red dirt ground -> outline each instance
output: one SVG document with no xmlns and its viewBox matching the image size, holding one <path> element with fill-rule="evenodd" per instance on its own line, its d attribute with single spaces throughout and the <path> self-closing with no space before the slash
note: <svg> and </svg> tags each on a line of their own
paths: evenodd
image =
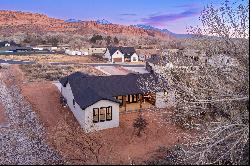
<svg viewBox="0 0 250 166">
<path fill-rule="evenodd" d="M 8 121 L 6 119 L 5 110 L 2 104 L 0 102 L 0 125 L 5 123 Z"/>
<path fill-rule="evenodd" d="M 96 132 L 90 134 L 86 134 L 81 130 L 79 125 L 71 112 L 66 108 L 62 108 L 59 102 L 59 98 L 60 94 L 56 86 L 49 82 L 34 82 L 32 83 L 26 83 L 20 85 L 24 96 L 32 105 L 34 111 L 36 111 L 41 121 L 46 127 L 47 140 L 50 145 L 73 164 L 79 164 L 82 160 L 78 160 L 85 157 L 84 162 L 88 164 L 131 164 L 132 161 L 138 164 L 142 164 L 158 147 L 163 146 L 169 147 L 177 143 L 178 139 L 184 135 L 184 131 L 170 124 L 158 125 L 159 118 L 155 113 L 145 112 L 144 117 L 148 120 L 149 124 L 144 134 L 140 137 L 135 136 L 134 130 L 132 126 L 133 120 L 137 117 L 137 113 L 120 115 L 120 127 Z M 16 66 L 12 69 L 16 76 L 17 73 L 19 81 L 23 79 L 22 75 Z M 98 148 L 90 149 L 98 146 L 99 142 L 102 147 L 99 152 L 95 151 Z M 82 148 L 86 146 L 86 141 L 88 144 L 90 148 Z M 98 153 L 98 159 L 92 156 Z M 88 142 L 90 139 L 92 142 Z"/>
</svg>

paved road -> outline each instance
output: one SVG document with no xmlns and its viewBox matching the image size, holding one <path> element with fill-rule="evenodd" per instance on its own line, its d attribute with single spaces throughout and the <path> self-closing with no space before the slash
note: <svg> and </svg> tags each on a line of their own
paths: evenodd
<svg viewBox="0 0 250 166">
<path fill-rule="evenodd" d="M 119 64 L 105 63 L 85 63 L 83 64 L 94 66 L 115 66 L 130 67 L 145 67 L 145 65 L 143 64 Z"/>
<path fill-rule="evenodd" d="M 33 64 L 36 62 L 26 61 L 12 60 L 4 60 L 0 59 L 0 65 L 1 63 L 14 64 Z"/>
<path fill-rule="evenodd" d="M 141 64 L 121 64 L 105 63 L 72 63 L 62 62 L 64 63 L 60 62 L 53 62 L 49 64 L 59 65 L 63 65 L 76 64 L 80 64 L 89 65 L 94 67 L 101 66 L 115 66 L 130 67 L 145 67 L 145 65 Z M 28 61 L 12 60 L 8 60 L 0 59 L 0 65 L 1 63 L 16 64 L 33 64 L 36 62 Z"/>
</svg>

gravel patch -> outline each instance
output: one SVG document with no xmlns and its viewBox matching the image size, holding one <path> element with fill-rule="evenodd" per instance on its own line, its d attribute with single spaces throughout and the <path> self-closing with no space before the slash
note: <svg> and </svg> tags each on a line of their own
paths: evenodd
<svg viewBox="0 0 250 166">
<path fill-rule="evenodd" d="M 7 88 L 7 87 L 1 79 L 0 81 L 0 101 L 5 108 L 6 112 L 6 116 L 9 125 L 4 127 L 5 128 L 0 128 L 0 165 L 7 164 L 20 164 L 24 165 L 37 164 L 62 164 L 63 162 L 62 158 L 46 144 L 45 137 L 44 128 L 38 119 L 36 113 L 32 109 L 29 103 L 25 101 L 21 93 L 19 88 L 15 85 L 13 85 Z"/>
</svg>

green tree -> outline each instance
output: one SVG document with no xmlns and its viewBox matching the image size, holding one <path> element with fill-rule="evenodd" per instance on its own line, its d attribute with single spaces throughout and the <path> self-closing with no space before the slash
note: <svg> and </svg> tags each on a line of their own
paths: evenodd
<svg viewBox="0 0 250 166">
<path fill-rule="evenodd" d="M 100 35 L 98 35 L 94 34 L 90 40 L 91 43 L 96 43 L 97 40 L 103 40 L 103 37 Z"/>
<path fill-rule="evenodd" d="M 107 36 L 106 41 L 108 46 L 109 45 L 110 45 L 112 41 L 111 36 Z"/>
<path fill-rule="evenodd" d="M 117 37 L 114 38 L 114 43 L 117 44 L 119 44 L 119 41 Z"/>
</svg>

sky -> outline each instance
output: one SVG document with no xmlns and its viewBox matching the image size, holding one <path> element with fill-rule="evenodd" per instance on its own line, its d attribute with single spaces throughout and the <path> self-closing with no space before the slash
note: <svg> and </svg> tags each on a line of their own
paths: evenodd
<svg viewBox="0 0 250 166">
<path fill-rule="evenodd" d="M 190 26 L 195 26 L 200 24 L 198 19 L 202 10 L 205 5 L 213 3 L 213 4 L 217 5 L 223 2 L 223 0 L 0 0 L 0 10 L 9 10 L 31 12 L 45 14 L 51 17 L 62 19 L 69 19 L 90 20 L 105 19 L 115 24 L 131 25 L 140 24 L 144 24 L 151 25 L 155 27 L 163 29 L 167 29 L 175 33 L 187 33 L 186 28 Z"/>
</svg>

